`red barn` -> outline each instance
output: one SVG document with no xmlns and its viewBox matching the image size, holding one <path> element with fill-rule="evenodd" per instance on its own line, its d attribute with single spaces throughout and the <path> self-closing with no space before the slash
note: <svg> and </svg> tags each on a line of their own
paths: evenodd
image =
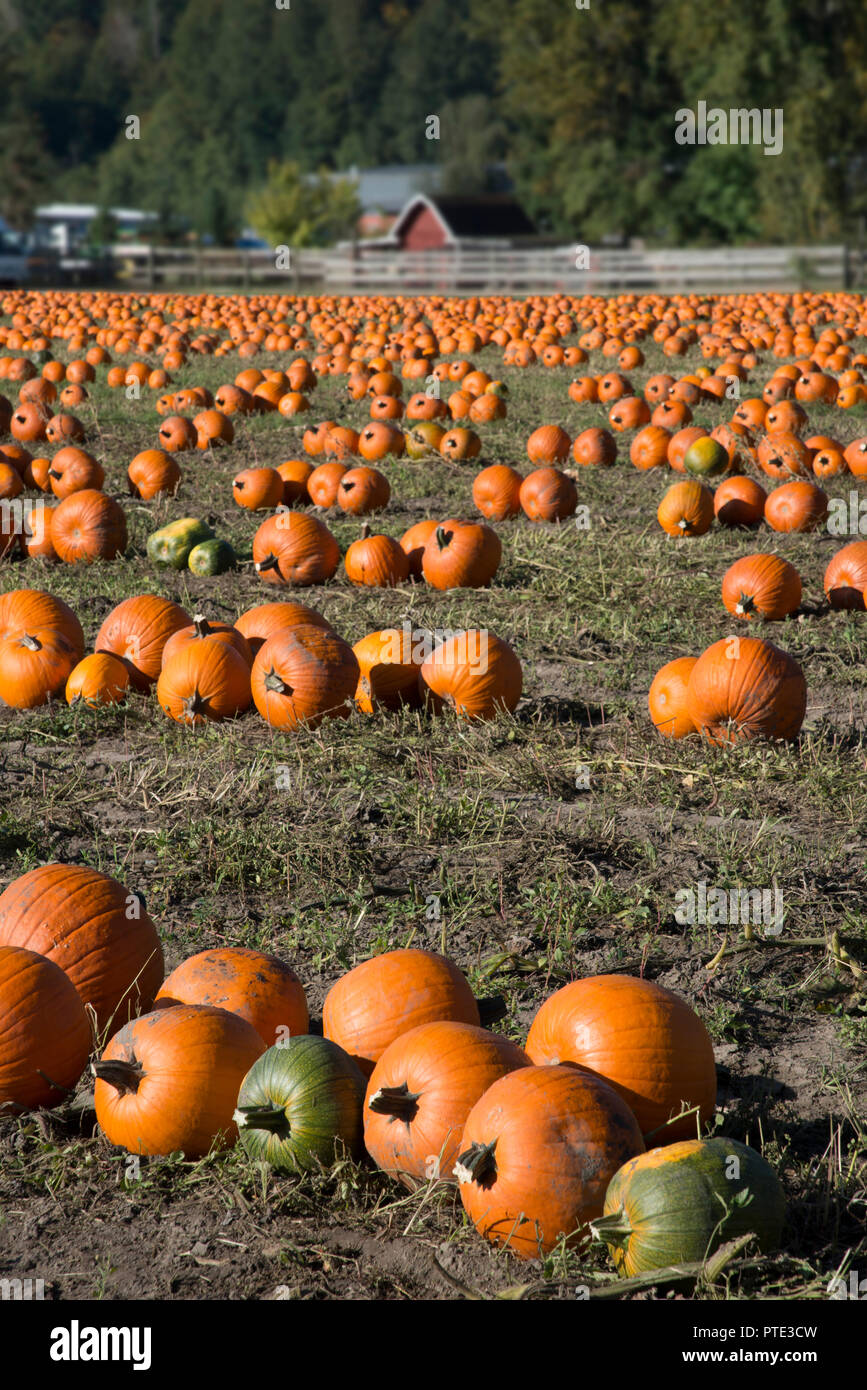
<svg viewBox="0 0 867 1390">
<path fill-rule="evenodd" d="M 468 247 L 514 245 L 536 237 L 535 228 L 518 202 L 509 195 L 452 196 L 433 196 L 418 193 L 408 201 L 385 237 L 359 243 L 359 249 L 397 249 L 416 251 L 447 249 L 461 246 Z"/>
</svg>

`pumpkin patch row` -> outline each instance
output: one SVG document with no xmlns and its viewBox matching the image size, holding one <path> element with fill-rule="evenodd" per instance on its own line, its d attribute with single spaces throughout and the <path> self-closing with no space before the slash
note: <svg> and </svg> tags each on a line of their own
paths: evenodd
<svg viewBox="0 0 867 1390">
<path fill-rule="evenodd" d="M 198 1157 L 239 1140 L 253 1160 L 295 1175 L 366 1153 L 379 1168 L 408 1187 L 455 1180 L 468 1218 L 487 1239 L 526 1259 L 586 1239 L 590 1222 L 622 1272 L 668 1264 L 746 1230 L 756 1230 L 764 1249 L 778 1243 L 785 1210 L 779 1181 L 758 1155 L 734 1141 L 685 1139 L 714 1114 L 716 1089 L 713 1047 L 700 1019 L 679 997 L 650 982 L 620 975 L 591 977 L 564 987 L 542 1005 L 522 1047 L 479 1026 L 479 1008 L 463 973 L 447 957 L 409 948 L 374 957 L 341 977 L 325 998 L 321 1036 L 311 1034 L 304 988 L 293 969 L 274 956 L 246 948 L 220 948 L 193 955 L 165 979 L 158 935 L 144 908 L 114 880 L 78 866 L 48 865 L 17 880 L 0 897 L 0 1106 L 16 1111 L 56 1105 L 75 1090 L 93 1046 L 90 1017 L 108 1040 L 91 1066 L 97 1122 L 108 1141 L 135 1154 Z M 672 1177 L 655 1193 L 643 1161 L 648 1137 L 671 1146 L 648 1155 Z M 721 1220 L 712 1198 L 692 1204 L 690 1183 L 707 1190 L 708 1181 L 736 1217 Z M 723 1159 L 735 1151 L 747 1171 L 734 1187 L 721 1186 Z M 759 1177 L 759 1206 L 745 1218 L 734 1194 Z M 647 1202 L 657 1204 L 649 1223 L 636 1215 Z"/>
<path fill-rule="evenodd" d="M 423 630 L 387 629 L 366 635 L 353 649 L 337 635 L 322 614 L 299 603 L 279 602 L 257 606 L 241 615 L 235 626 L 190 617 L 176 602 L 148 594 L 124 600 L 106 618 L 87 657 L 82 626 L 67 604 L 40 591 L 21 589 L 0 597 L 0 698 L 12 708 L 34 708 L 64 693 L 68 704 L 107 705 L 124 701 L 131 690 L 146 693 L 155 687 L 157 701 L 167 717 L 188 726 L 238 717 L 253 704 L 270 727 L 293 730 L 302 725 L 313 728 L 327 718 L 347 718 L 354 706 L 366 714 L 402 706 L 440 712 L 447 708 L 464 717 L 487 719 L 516 708 L 522 692 L 523 675 L 520 661 L 508 643 L 488 631 L 473 630 L 440 636 Z"/>
</svg>

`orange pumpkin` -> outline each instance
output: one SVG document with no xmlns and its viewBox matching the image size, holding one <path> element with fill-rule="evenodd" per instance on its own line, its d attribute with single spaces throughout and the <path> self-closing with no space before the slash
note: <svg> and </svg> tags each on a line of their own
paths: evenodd
<svg viewBox="0 0 867 1390">
<path fill-rule="evenodd" d="M 680 657 L 666 664 L 657 673 L 651 685 L 648 697 L 649 711 L 653 724 L 664 737 L 678 739 L 696 733 L 696 727 L 686 710 L 686 694 L 689 677 L 696 662 L 695 657 Z"/>
<path fill-rule="evenodd" d="M 154 1007 L 158 1009 L 183 1005 L 202 1005 L 225 1009 L 250 1023 L 260 1035 L 266 1047 L 281 1044 L 286 1038 L 308 1033 L 309 1017 L 305 993 L 299 978 L 291 968 L 275 956 L 245 947 L 224 947 L 206 950 L 189 957 L 167 976 L 156 997 Z"/>
</svg>

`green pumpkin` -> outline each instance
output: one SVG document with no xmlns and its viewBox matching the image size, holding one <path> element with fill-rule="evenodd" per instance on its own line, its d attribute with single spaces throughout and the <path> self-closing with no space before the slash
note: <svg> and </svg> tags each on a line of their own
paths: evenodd
<svg viewBox="0 0 867 1390">
<path fill-rule="evenodd" d="M 210 576 L 220 574 L 234 568 L 236 561 L 235 552 L 227 541 L 212 538 L 197 545 L 190 551 L 187 564 L 190 571 L 199 575 Z"/>
<path fill-rule="evenodd" d="M 619 1169 L 608 1186 L 602 1217 L 590 1224 L 593 1236 L 606 1243 L 619 1274 L 626 1276 L 685 1262 L 702 1261 L 720 1245 L 748 1232 L 755 1232 L 763 1252 L 778 1246 L 785 1217 L 785 1198 L 777 1174 L 755 1150 L 733 1139 L 717 1138 L 688 1141 L 657 1148 L 630 1160 Z"/>
<path fill-rule="evenodd" d="M 272 1168 L 293 1172 L 315 1169 L 319 1164 L 332 1165 L 341 1146 L 355 1158 L 363 1151 L 362 1107 L 367 1083 L 356 1065 L 343 1049 L 325 1038 L 308 1034 L 291 1037 L 267 1050 L 253 1066 L 241 1086 L 234 1117 L 243 1147 L 252 1158 L 268 1163 Z"/>
<path fill-rule="evenodd" d="M 698 438 L 684 454 L 684 468 L 687 473 L 698 478 L 718 476 L 726 472 L 729 466 L 729 456 L 724 446 L 709 436 Z"/>
<path fill-rule="evenodd" d="M 214 538 L 214 533 L 208 524 L 196 518 L 182 518 L 169 524 L 149 536 L 147 543 L 147 555 L 154 564 L 170 566 L 178 570 L 186 568 L 191 550 L 201 543 Z"/>
</svg>

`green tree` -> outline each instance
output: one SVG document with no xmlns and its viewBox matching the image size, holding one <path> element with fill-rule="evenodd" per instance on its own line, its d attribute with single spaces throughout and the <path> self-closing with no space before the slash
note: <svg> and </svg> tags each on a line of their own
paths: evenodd
<svg viewBox="0 0 867 1390">
<path fill-rule="evenodd" d="M 356 183 L 346 179 L 330 179 L 324 170 L 316 177 L 305 177 L 296 162 L 269 163 L 267 182 L 251 196 L 247 204 L 247 218 L 258 234 L 273 245 L 305 246 L 326 245 L 351 233 L 360 214 Z"/>
</svg>

